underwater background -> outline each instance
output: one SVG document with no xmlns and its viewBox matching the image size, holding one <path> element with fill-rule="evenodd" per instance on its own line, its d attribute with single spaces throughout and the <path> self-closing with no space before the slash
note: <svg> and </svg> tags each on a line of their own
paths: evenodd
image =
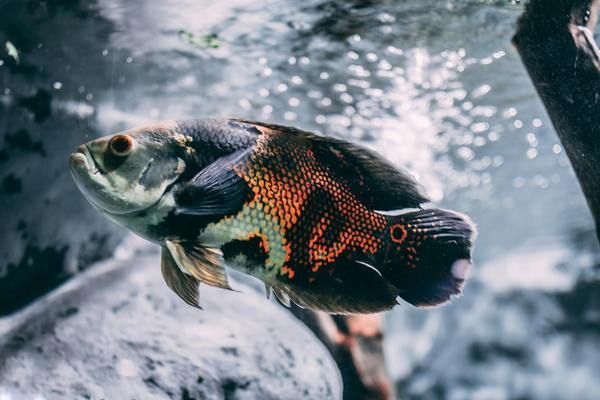
<svg viewBox="0 0 600 400">
<path fill-rule="evenodd" d="M 76 146 L 95 137 L 156 120 L 230 116 L 275 122 L 358 142 L 379 152 L 396 165 L 408 168 L 419 180 L 436 204 L 470 214 L 480 229 L 474 255 L 476 265 L 463 297 L 442 308 L 422 311 L 405 304 L 386 314 L 385 356 L 400 398 L 487 399 L 594 399 L 600 391 L 600 257 L 592 219 L 574 173 L 540 101 L 510 41 L 523 6 L 506 1 L 463 0 L 349 1 L 238 0 L 220 1 L 66 0 L 56 1 L 0 0 L 0 237 L 0 332 L 9 329 L 18 310 L 95 262 L 112 258 L 115 247 L 127 241 L 126 232 L 97 213 L 79 194 L 68 172 L 67 158 Z M 0 400 L 3 383 L 0 372 Z"/>
</svg>

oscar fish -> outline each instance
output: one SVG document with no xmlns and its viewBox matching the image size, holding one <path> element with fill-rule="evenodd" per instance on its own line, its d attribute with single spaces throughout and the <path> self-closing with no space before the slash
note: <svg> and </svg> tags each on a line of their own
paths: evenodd
<svg viewBox="0 0 600 400">
<path fill-rule="evenodd" d="M 146 239 L 162 246 L 161 270 L 167 285 L 188 304 L 199 308 L 199 283 L 231 290 L 226 266 L 258 278 L 265 283 L 267 294 L 273 293 L 284 303 L 334 313 L 371 313 L 390 309 L 402 299 L 416 306 L 432 306 L 448 302 L 452 296 L 461 293 L 471 261 L 471 250 L 476 228 L 467 216 L 450 210 L 422 207 L 429 201 L 413 178 L 372 151 L 345 141 L 279 125 L 232 119 L 209 119 L 205 120 L 169 121 L 132 129 L 91 141 L 79 147 L 70 157 L 71 172 L 83 196 L 102 214 Z"/>
</svg>

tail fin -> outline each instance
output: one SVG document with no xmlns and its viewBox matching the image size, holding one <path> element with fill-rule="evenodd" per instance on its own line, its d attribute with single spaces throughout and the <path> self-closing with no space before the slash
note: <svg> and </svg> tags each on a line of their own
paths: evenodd
<svg viewBox="0 0 600 400">
<path fill-rule="evenodd" d="M 460 294 L 468 271 L 471 265 L 471 249 L 475 234 L 475 227 L 467 216 L 452 211 L 439 209 L 427 209 L 394 216 L 388 216 L 390 246 L 385 263 L 384 276 L 400 290 L 399 297 L 416 306 L 435 306 L 449 301 L 452 295 Z"/>
</svg>

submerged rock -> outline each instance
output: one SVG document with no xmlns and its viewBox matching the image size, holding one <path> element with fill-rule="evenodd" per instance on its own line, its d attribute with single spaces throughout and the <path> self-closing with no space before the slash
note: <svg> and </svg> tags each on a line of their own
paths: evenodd
<svg viewBox="0 0 600 400">
<path fill-rule="evenodd" d="M 226 291 L 203 286 L 201 292 L 202 311 L 189 307 L 167 288 L 160 274 L 158 255 L 146 253 L 137 256 L 108 262 L 81 275 L 60 289 L 9 320 L 0 321 L 0 398 L 17 399 L 33 398 L 54 399 L 78 398 L 101 399 L 334 399 L 341 398 L 341 385 L 337 368 L 326 350 L 306 328 L 285 310 L 265 299 L 263 294 L 240 282 L 233 286 L 244 293 Z"/>
</svg>

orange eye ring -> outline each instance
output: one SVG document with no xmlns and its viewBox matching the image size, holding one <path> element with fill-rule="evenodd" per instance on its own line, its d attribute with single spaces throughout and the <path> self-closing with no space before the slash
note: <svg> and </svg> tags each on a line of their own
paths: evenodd
<svg viewBox="0 0 600 400">
<path fill-rule="evenodd" d="M 116 135 L 110 140 L 109 145 L 110 150 L 114 155 L 122 157 L 126 156 L 132 152 L 133 146 L 133 142 L 132 138 L 128 135 Z"/>
</svg>

